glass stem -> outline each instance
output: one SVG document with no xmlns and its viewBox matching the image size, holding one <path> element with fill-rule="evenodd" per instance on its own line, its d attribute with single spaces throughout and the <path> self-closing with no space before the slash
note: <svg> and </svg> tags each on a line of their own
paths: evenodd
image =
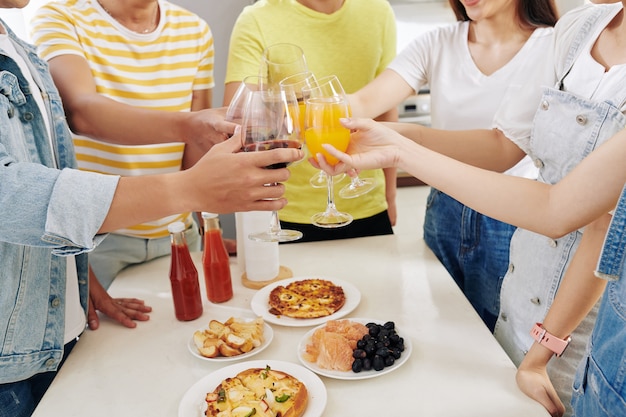
<svg viewBox="0 0 626 417">
<path fill-rule="evenodd" d="M 326 174 L 327 180 L 327 205 L 326 212 L 328 213 L 337 211 L 336 210 L 336 209 L 334 201 L 334 185 L 333 176 Z"/>
<path fill-rule="evenodd" d="M 275 210 L 271 212 L 270 225 L 270 233 L 274 235 L 278 235 L 281 231 L 281 227 L 277 211 L 276 212 Z M 276 185 L 275 183 L 271 185 Z"/>
<path fill-rule="evenodd" d="M 281 231 L 281 228 L 279 219 L 277 211 L 272 211 L 271 215 L 270 226 L 270 233 L 274 235 L 278 235 Z"/>
</svg>

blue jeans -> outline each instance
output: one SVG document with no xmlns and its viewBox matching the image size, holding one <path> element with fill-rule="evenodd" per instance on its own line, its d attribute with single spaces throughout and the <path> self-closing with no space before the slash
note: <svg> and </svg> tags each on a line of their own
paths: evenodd
<svg viewBox="0 0 626 417">
<path fill-rule="evenodd" d="M 30 417 L 59 370 L 56 371 L 37 374 L 25 380 L 12 383 L 0 384 L 0 417 Z M 67 343 L 64 347 L 64 351 L 63 358 L 60 363 L 59 369 L 63 364 L 75 345 L 76 340 Z"/>
<path fill-rule="evenodd" d="M 493 331 L 499 312 L 500 288 L 509 263 L 509 246 L 515 227 L 483 215 L 463 205 L 456 200 L 433 188 L 428 196 L 424 227 L 424 237 L 427 244 L 448 271 L 465 295 L 488 328 Z"/>
</svg>

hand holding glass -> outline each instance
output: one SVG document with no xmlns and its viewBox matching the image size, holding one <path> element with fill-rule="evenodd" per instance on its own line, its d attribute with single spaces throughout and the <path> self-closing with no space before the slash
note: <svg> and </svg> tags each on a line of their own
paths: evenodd
<svg viewBox="0 0 626 417">
<path fill-rule="evenodd" d="M 277 148 L 302 148 L 302 141 L 297 120 L 299 116 L 297 112 L 298 108 L 296 103 L 295 109 L 291 104 L 286 102 L 286 95 L 262 89 L 261 90 L 249 92 L 245 109 L 242 127 L 243 137 L 243 148 L 245 152 L 270 150 Z M 283 242 L 296 240 L 302 238 L 302 233 L 298 231 L 281 229 L 277 212 L 273 211 L 268 231 L 249 235 L 250 239 L 258 241 L 275 242 Z M 285 168 L 289 163 L 280 163 L 266 167 L 270 169 Z"/>
</svg>

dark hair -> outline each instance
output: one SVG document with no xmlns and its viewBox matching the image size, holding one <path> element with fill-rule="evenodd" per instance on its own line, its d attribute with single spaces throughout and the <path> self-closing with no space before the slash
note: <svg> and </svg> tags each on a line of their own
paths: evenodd
<svg viewBox="0 0 626 417">
<path fill-rule="evenodd" d="M 554 0 L 518 0 L 517 5 L 517 14 L 520 19 L 520 24 L 523 26 L 533 27 L 554 26 L 558 18 L 557 8 Z M 468 16 L 464 7 L 460 0 L 449 0 L 450 5 L 455 14 L 457 21 L 467 21 L 471 20 Z"/>
</svg>

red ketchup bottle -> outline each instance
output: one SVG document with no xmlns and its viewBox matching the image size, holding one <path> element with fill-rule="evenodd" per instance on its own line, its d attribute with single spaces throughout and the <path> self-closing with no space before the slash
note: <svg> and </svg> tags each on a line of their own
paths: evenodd
<svg viewBox="0 0 626 417">
<path fill-rule="evenodd" d="M 233 292 L 229 260 L 229 256 L 226 250 L 222 237 L 222 232 L 219 223 L 218 215 L 213 213 L 202 212 L 204 228 L 204 248 L 202 260 L 205 280 L 207 297 L 210 302 L 219 303 L 230 300 L 233 296 Z"/>
<path fill-rule="evenodd" d="M 174 222 L 168 225 L 168 229 L 171 239 L 171 257 L 170 280 L 176 318 L 181 321 L 186 321 L 193 320 L 201 316 L 203 309 L 197 270 L 191 258 L 184 234 L 185 226 L 183 222 Z"/>
</svg>

